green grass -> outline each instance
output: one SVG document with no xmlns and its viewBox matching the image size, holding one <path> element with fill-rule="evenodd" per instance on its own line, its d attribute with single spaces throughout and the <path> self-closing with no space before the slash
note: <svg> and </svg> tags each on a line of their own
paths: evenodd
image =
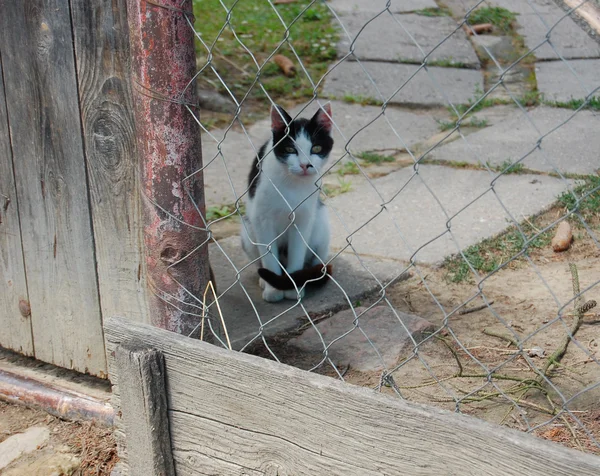
<svg viewBox="0 0 600 476">
<path fill-rule="evenodd" d="M 493 271 L 514 258 L 525 247 L 525 240 L 515 227 L 511 226 L 507 231 L 496 237 L 484 240 L 480 243 L 467 248 L 464 252 L 466 260 L 461 256 L 457 255 L 447 258 L 444 263 L 447 279 L 452 282 L 457 282 L 471 281 L 473 277 L 468 262 L 477 272 L 488 273 Z M 600 175 L 589 175 L 581 179 L 582 183 L 574 189 L 575 194 L 580 198 L 578 202 L 570 192 L 563 192 L 557 199 L 557 205 L 569 211 L 577 211 L 588 225 L 596 228 L 600 228 Z M 550 229 L 540 234 L 538 229 L 544 229 L 539 216 L 521 224 L 521 227 L 527 239 L 531 240 L 528 244 L 528 250 L 546 247 L 550 244 L 555 229 Z M 580 228 L 583 226 L 579 220 L 571 220 L 572 224 Z M 552 221 L 556 218 L 553 214 Z"/>
<path fill-rule="evenodd" d="M 445 260 L 444 265 L 446 272 L 446 278 L 451 282 L 457 283 L 472 280 L 473 276 L 468 263 L 478 272 L 486 274 L 491 272 L 513 259 L 524 247 L 526 241 L 516 227 L 512 226 L 504 233 L 497 237 L 484 240 L 480 243 L 469 247 L 463 252 L 467 261 L 460 255 L 450 257 Z M 531 240 L 528 244 L 527 249 L 538 249 L 549 245 L 552 238 L 552 229 L 536 236 L 537 232 L 529 223 L 522 223 L 521 227 L 527 239 Z M 535 219 L 531 222 L 535 225 Z"/>
<path fill-rule="evenodd" d="M 367 163 L 372 164 L 380 164 L 386 162 L 394 162 L 395 158 L 391 156 L 386 156 L 372 152 L 363 152 L 356 154 L 356 158 L 357 157 Z"/>
<path fill-rule="evenodd" d="M 432 17 L 451 16 L 451 11 L 447 7 L 443 7 L 435 8 L 430 7 L 418 10 L 411 13 L 423 16 Z"/>
<path fill-rule="evenodd" d="M 196 21 L 195 28 L 207 45 L 213 48 L 213 64 L 234 94 L 240 99 L 248 92 L 259 70 L 256 66 L 251 55 L 242 46 L 235 37 L 233 31 L 262 66 L 270 54 L 274 52 L 286 35 L 286 28 L 279 19 L 277 13 L 282 17 L 289 30 L 290 40 L 315 84 L 327 70 L 328 65 L 336 56 L 337 31 L 331 21 L 331 16 L 326 6 L 316 3 L 306 9 L 310 2 L 303 0 L 294 3 L 276 6 L 277 12 L 264 0 L 222 0 L 231 12 L 230 25 L 221 30 L 226 23 L 227 12 L 218 0 L 192 0 Z M 288 99 L 312 97 L 312 86 L 286 43 L 276 52 L 288 56 L 295 64 L 297 72 L 294 77 L 285 77 L 277 65 L 269 61 L 262 69 L 260 79 L 265 88 L 275 99 L 282 97 Z M 212 87 L 220 84 L 211 72 L 200 76 L 199 81 L 208 80 Z M 207 51 L 198 41 L 197 50 L 201 64 L 206 61 Z M 262 97 L 263 93 L 257 85 L 250 92 L 250 97 Z"/>
<path fill-rule="evenodd" d="M 360 173 L 359 167 L 358 167 L 356 163 L 352 161 L 348 161 L 348 162 L 343 163 L 341 167 L 337 170 L 338 175 L 342 176 L 347 175 L 356 175 Z"/>
<path fill-rule="evenodd" d="M 504 32 L 512 31 L 512 24 L 516 18 L 516 14 L 502 7 L 484 7 L 474 10 L 469 16 L 467 20 L 470 25 L 474 25 L 486 23 L 490 23 Z"/>
<path fill-rule="evenodd" d="M 582 99 L 572 99 L 566 102 L 552 101 L 543 101 L 545 104 L 556 107 L 577 110 L 583 105 L 583 109 L 587 109 L 591 110 L 600 111 L 600 97 L 591 97 L 586 105 L 586 101 Z"/>
</svg>

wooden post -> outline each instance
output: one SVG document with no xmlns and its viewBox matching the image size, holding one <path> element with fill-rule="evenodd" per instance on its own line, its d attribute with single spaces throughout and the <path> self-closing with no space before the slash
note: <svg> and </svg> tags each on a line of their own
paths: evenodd
<svg viewBox="0 0 600 476">
<path fill-rule="evenodd" d="M 158 3 L 141 0 L 128 0 L 128 17 L 130 37 L 132 78 L 134 93 L 136 127 L 144 221 L 143 228 L 148 289 L 150 322 L 158 327 L 188 335 L 199 322 L 198 302 L 192 296 L 201 297 L 209 278 L 208 245 L 198 248 L 206 239 L 201 216 L 205 211 L 202 173 L 195 173 L 202 168 L 200 133 L 199 125 L 185 105 L 197 105 L 197 93 L 192 81 L 195 69 L 194 33 L 191 24 L 192 0 L 163 0 Z"/>
<path fill-rule="evenodd" d="M 162 353 L 141 344 L 129 344 L 117 347 L 115 358 L 118 371 L 118 381 L 122 415 L 127 441 L 128 466 L 131 476 L 174 476 L 175 472 L 172 454 L 168 420 L 164 357 Z"/>
</svg>

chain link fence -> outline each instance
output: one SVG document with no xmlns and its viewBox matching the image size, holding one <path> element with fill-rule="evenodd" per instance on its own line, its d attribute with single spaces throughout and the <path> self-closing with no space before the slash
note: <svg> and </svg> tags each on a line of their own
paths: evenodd
<svg viewBox="0 0 600 476">
<path fill-rule="evenodd" d="M 597 135 L 600 81 L 597 74 L 600 52 L 595 31 L 585 20 L 594 2 L 512 1 L 335 1 L 200 0 L 194 3 L 194 15 L 170 9 L 169 14 L 182 16 L 197 36 L 197 81 L 200 93 L 202 140 L 206 209 L 205 223 L 210 239 L 210 256 L 218 287 L 215 299 L 197 296 L 203 338 L 212 333 L 216 344 L 253 353 L 411 400 L 440 406 L 519 429 L 590 452 L 600 452 L 600 368 L 597 337 L 600 257 L 600 188 Z M 314 181 L 331 220 L 330 279 L 326 286 L 277 303 L 264 302 L 256 271 L 267 252 L 250 262 L 242 252 L 240 240 L 249 193 L 248 177 L 253 159 L 270 136 L 269 109 L 279 103 L 294 118 L 311 116 L 330 101 L 334 145 L 328 161 Z M 288 230 L 298 229 L 291 219 Z"/>
</svg>

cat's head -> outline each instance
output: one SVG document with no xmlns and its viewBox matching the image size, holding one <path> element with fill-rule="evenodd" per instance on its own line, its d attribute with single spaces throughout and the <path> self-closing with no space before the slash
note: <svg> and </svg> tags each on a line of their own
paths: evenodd
<svg viewBox="0 0 600 476">
<path fill-rule="evenodd" d="M 301 118 L 293 120 L 287 112 L 280 106 L 273 106 L 271 110 L 271 126 L 273 137 L 274 153 L 278 161 L 287 168 L 291 174 L 299 176 L 312 176 L 318 174 L 328 158 L 333 146 L 334 141 L 331 135 L 332 123 L 331 107 L 328 103 L 318 110 L 310 120 Z"/>
</svg>

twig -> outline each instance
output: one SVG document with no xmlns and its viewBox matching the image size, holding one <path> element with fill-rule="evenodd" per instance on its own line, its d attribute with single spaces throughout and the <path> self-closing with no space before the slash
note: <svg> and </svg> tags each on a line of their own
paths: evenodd
<svg viewBox="0 0 600 476">
<path fill-rule="evenodd" d="M 493 304 L 495 304 L 493 300 L 488 303 L 489 304 L 484 304 L 470 308 L 466 309 L 463 309 L 458 312 L 459 315 L 464 315 L 482 310 L 487 308 Z"/>
<path fill-rule="evenodd" d="M 436 335 L 435 337 L 443 342 L 445 345 L 450 351 L 454 357 L 456 361 L 458 367 L 458 371 L 456 375 L 454 376 L 458 377 L 462 376 L 463 371 L 463 367 L 461 362 L 460 361 L 458 354 L 454 348 L 446 341 L 446 339 L 440 336 Z"/>
<path fill-rule="evenodd" d="M 546 362 L 537 380 L 541 382 L 545 376 L 546 377 L 551 367 L 561 361 L 565 354 L 572 337 L 574 337 L 583 322 L 583 317 L 584 309 L 589 310 L 595 306 L 595 301 L 589 301 L 582 305 L 578 305 L 581 299 L 578 273 L 576 265 L 574 263 L 570 263 L 569 265 L 571 273 L 573 289 L 573 293 L 575 298 L 575 304 L 576 308 L 575 313 L 575 318 L 568 333 L 563 339 L 558 348 L 549 357 Z"/>
<path fill-rule="evenodd" d="M 518 347 L 518 343 L 515 339 L 508 335 L 484 328 L 482 332 L 487 335 L 490 336 L 499 338 L 504 340 L 508 342 L 516 347 Z"/>
</svg>

